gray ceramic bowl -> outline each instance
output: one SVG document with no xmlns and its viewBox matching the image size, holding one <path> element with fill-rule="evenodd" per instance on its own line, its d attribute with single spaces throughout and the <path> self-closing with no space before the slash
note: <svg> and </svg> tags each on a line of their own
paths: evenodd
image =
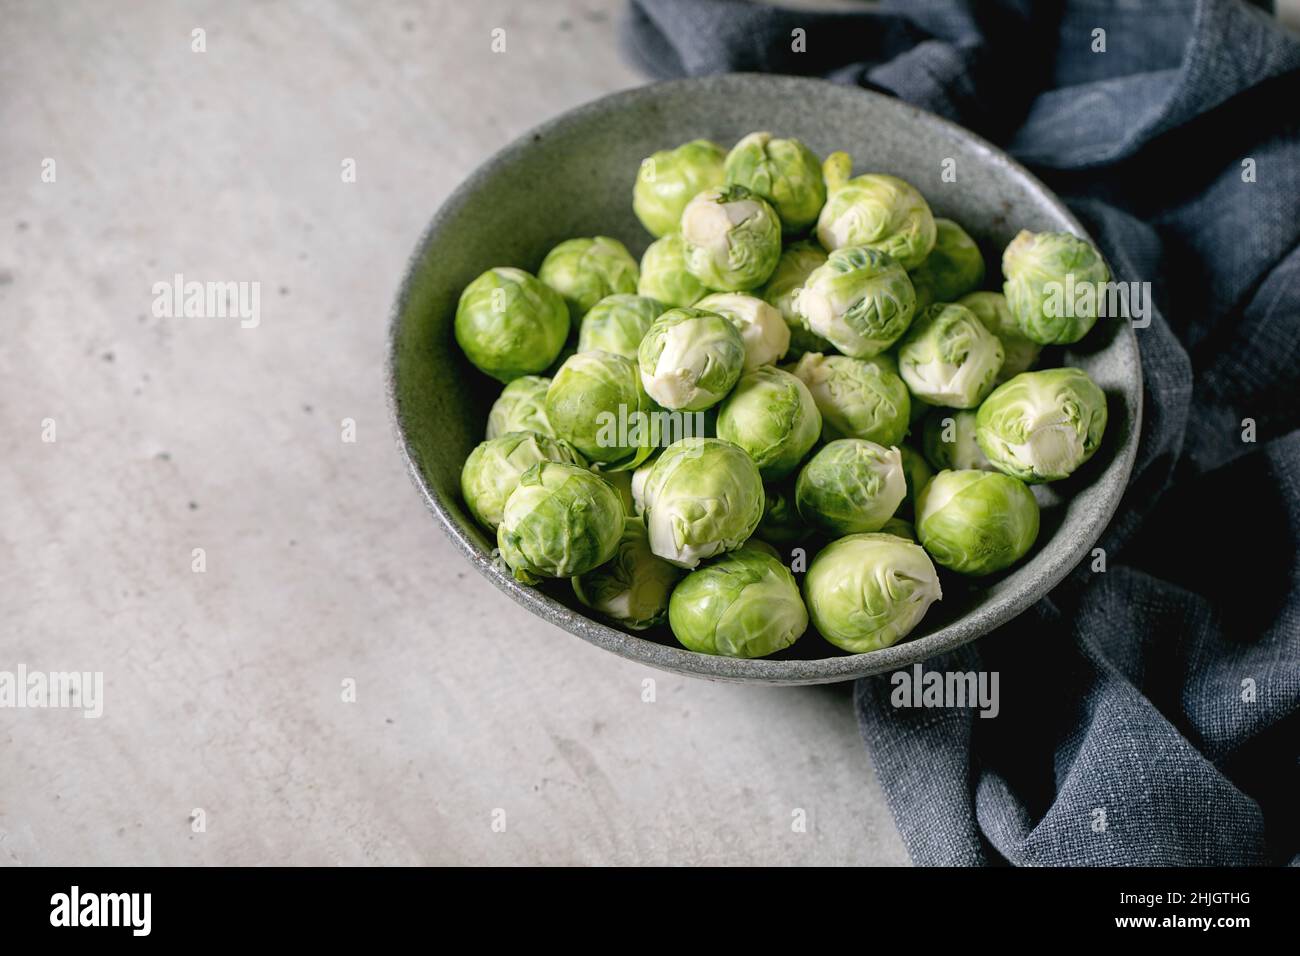
<svg viewBox="0 0 1300 956">
<path fill-rule="evenodd" d="M 840 681 L 903 667 L 966 643 L 1011 619 L 1049 591 L 1087 554 L 1115 510 L 1131 470 L 1140 425 L 1141 379 L 1135 335 L 1125 322 L 1101 322 L 1080 346 L 1046 355 L 1043 365 L 1075 364 L 1087 370 L 1108 395 L 1110 417 L 1103 447 L 1071 480 L 1036 490 L 1044 507 L 1042 532 L 1030 556 L 1010 572 L 976 587 L 948 575 L 944 579 L 945 596 L 906 642 L 868 654 L 847 656 L 812 632 L 773 659 L 740 660 L 702 655 L 681 648 L 666 629 L 636 636 L 587 617 L 565 581 L 537 589 L 519 585 L 490 558 L 494 544 L 470 518 L 458 493 L 461 464 L 483 436 L 487 413 L 500 387 L 469 366 L 453 340 L 453 316 L 460 292 L 479 272 L 496 265 L 536 270 L 546 252 L 561 239 L 599 234 L 620 238 L 638 258 L 650 239 L 631 212 L 631 189 L 642 157 L 700 136 L 728 145 L 750 131 L 765 129 L 800 138 L 821 155 L 842 148 L 854 157 L 855 172 L 882 171 L 903 176 L 921 189 L 937 214 L 959 220 L 983 247 L 992 283 L 999 280 L 1000 251 L 1019 229 L 1085 232 L 1063 205 L 1038 181 L 992 145 L 946 121 L 884 96 L 810 79 L 757 75 L 729 75 L 661 83 L 609 96 L 552 120 L 498 152 L 460 186 L 437 213 L 409 264 L 391 322 L 389 385 L 398 438 L 412 476 L 429 507 L 465 556 L 501 590 L 542 618 L 618 655 L 673 672 L 723 680 L 799 684 Z M 955 161 L 956 183 L 940 181 L 941 162 Z"/>
</svg>

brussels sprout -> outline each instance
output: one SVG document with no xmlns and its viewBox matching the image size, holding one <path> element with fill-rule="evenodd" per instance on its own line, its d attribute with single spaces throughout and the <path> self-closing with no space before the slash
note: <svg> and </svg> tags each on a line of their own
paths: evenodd
<svg viewBox="0 0 1300 956">
<path fill-rule="evenodd" d="M 897 377 L 899 374 L 899 370 L 896 352 L 893 351 L 880 354 L 860 361 L 868 361 L 879 366 L 882 369 L 892 373 Z"/>
<path fill-rule="evenodd" d="M 581 352 L 600 350 L 618 354 L 635 362 L 639 344 L 654 319 L 667 310 L 667 306 L 654 299 L 633 294 L 619 293 L 600 300 L 582 319 L 577 350 Z"/>
<path fill-rule="evenodd" d="M 646 392 L 665 409 L 700 411 L 717 403 L 730 391 L 740 377 L 745 359 L 745 347 L 740 333 L 732 323 L 718 314 L 695 308 L 678 308 L 666 312 L 654 321 L 640 344 L 638 355 L 641 379 Z"/>
<path fill-rule="evenodd" d="M 928 308 L 935 303 L 935 298 L 928 287 L 918 284 L 916 275 L 913 273 L 909 273 L 909 278 L 913 280 L 913 285 L 915 296 L 915 300 L 914 317 L 918 316 Z"/>
<path fill-rule="evenodd" d="M 474 518 L 486 528 L 495 531 L 501 521 L 506 501 L 517 486 L 521 475 L 533 465 L 544 460 L 586 466 L 582 456 L 567 442 L 529 431 L 516 431 L 486 440 L 478 445 L 470 454 L 462 467 L 461 478 L 462 495 Z"/>
<path fill-rule="evenodd" d="M 926 415 L 933 406 L 924 401 L 919 399 L 911 400 L 909 419 L 909 435 L 914 432 L 918 431 L 917 425 Z M 897 371 L 897 364 L 895 360 L 895 371 Z M 912 394 L 909 390 L 909 396 Z"/>
<path fill-rule="evenodd" d="M 687 576 L 673 591 L 669 606 L 669 621 L 673 633 L 684 647 L 700 653 L 743 658 L 763 657 L 792 645 L 807 629 L 808 615 L 793 575 L 779 559 L 759 549 L 747 546 L 724 556 Z"/>
<path fill-rule="evenodd" d="M 571 577 L 582 575 L 612 559 L 624 527 L 624 509 L 617 492 L 601 477 L 576 465 L 542 461 L 527 469 L 507 500 L 496 536 L 500 553 L 519 581 L 533 585 L 540 577 Z"/>
<path fill-rule="evenodd" d="M 546 394 L 546 414 L 555 434 L 571 443 L 591 461 L 598 463 L 606 470 L 618 470 L 636 467 L 652 452 L 654 443 L 649 413 L 654 409 L 642 388 L 636 363 L 616 354 L 602 351 L 578 352 L 568 359 L 555 375 Z"/>
<path fill-rule="evenodd" d="M 687 270 L 708 288 L 717 291 L 742 291 L 756 288 L 765 282 L 774 270 L 781 253 L 781 225 L 776 213 L 768 203 L 741 186 L 727 186 L 703 192 L 691 200 L 682 214 L 681 229 Z"/>
<path fill-rule="evenodd" d="M 821 416 L 809 390 L 798 377 L 770 366 L 762 366 L 742 376 L 735 389 L 721 404 L 717 421 L 717 437 L 740 447 L 752 457 L 765 481 L 777 480 L 793 472 L 818 439 L 822 428 Z"/>
<path fill-rule="evenodd" d="M 1105 393 L 1080 369 L 1067 367 L 1022 373 L 996 389 L 979 408 L 976 421 L 976 440 L 993 466 L 1001 471 L 1031 483 L 1052 481 L 1067 477 L 1091 457 L 1100 445 L 1108 418 Z"/>
<path fill-rule="evenodd" d="M 996 472 L 961 470 L 939 472 L 922 492 L 918 502 L 916 529 L 922 545 L 937 563 L 953 571 L 972 576 L 985 575 L 1004 569 L 1023 557 L 1035 541 L 1039 528 L 1039 509 L 1032 493 L 1021 480 Z"/>
<path fill-rule="evenodd" d="M 695 307 L 718 314 L 729 320 L 741 334 L 745 350 L 744 370 L 749 371 L 763 365 L 775 364 L 789 349 L 790 332 L 779 312 L 762 299 L 744 293 L 714 293 L 700 300 Z"/>
<path fill-rule="evenodd" d="M 1098 286 L 1110 280 L 1109 270 L 1097 250 L 1087 241 L 1068 233 L 1033 233 L 1023 229 L 1004 250 L 1001 267 L 1005 278 L 1003 289 L 1009 307 L 1025 337 L 1043 345 L 1076 343 L 1085 336 L 1097 319 Z M 1092 286 L 1091 295 L 1077 291 Z"/>
<path fill-rule="evenodd" d="M 903 180 L 890 175 L 868 174 L 850 179 L 851 159 L 845 152 L 836 152 L 827 157 L 823 168 L 829 196 L 819 216 L 816 232 L 821 245 L 831 251 L 848 246 L 866 246 L 887 254 L 897 260 L 904 269 L 916 268 L 927 258 L 936 242 L 936 226 L 931 210 L 918 190 Z"/>
<path fill-rule="evenodd" d="M 683 211 L 688 202 L 700 192 L 723 184 L 725 178 L 724 167 L 726 152 L 721 146 L 702 139 L 686 143 L 674 149 L 659 151 L 642 161 L 633 190 L 633 210 L 643 225 L 653 236 L 661 237 L 677 229 Z"/>
<path fill-rule="evenodd" d="M 790 332 L 790 344 L 786 356 L 795 360 L 806 352 L 825 352 L 832 348 L 831 343 L 807 328 L 793 306 L 794 293 L 801 288 L 810 274 L 827 261 L 827 255 L 814 241 L 799 241 L 785 247 L 774 271 L 760 293 L 767 302 L 779 310 Z"/>
<path fill-rule="evenodd" d="M 824 446 L 800 471 L 796 484 L 796 505 L 801 517 L 816 528 L 830 535 L 840 535 L 877 531 L 897 511 L 906 494 L 906 483 L 899 448 L 885 448 L 875 443 L 859 439 L 839 439 Z"/>
<path fill-rule="evenodd" d="M 784 233 L 800 233 L 815 222 L 826 198 L 820 159 L 798 139 L 774 139 L 770 132 L 754 132 L 742 138 L 725 158 L 725 173 L 727 183 L 745 187 L 771 204 L 779 216 Z"/>
<path fill-rule="evenodd" d="M 759 551 L 779 561 L 783 561 L 781 554 L 774 546 L 766 542 L 756 536 L 750 538 L 744 545 L 744 549 L 750 549 Z"/>
<path fill-rule="evenodd" d="M 925 420 L 922 435 L 922 445 L 926 459 L 937 470 L 995 470 L 977 443 L 975 435 L 977 412 L 971 409 L 934 408 Z"/>
<path fill-rule="evenodd" d="M 631 472 L 631 481 L 630 490 L 633 502 L 634 510 L 637 515 L 645 515 L 646 505 L 644 491 L 647 480 L 659 456 L 654 454 Z"/>
<path fill-rule="evenodd" d="M 866 247 L 858 246 L 838 249 L 830 254 L 827 262 L 810 274 L 804 285 L 794 296 L 794 307 L 809 329 L 833 343 L 844 354 L 859 358 L 872 357 L 886 350 L 907 331 L 915 310 L 915 293 L 907 273 L 897 261 L 885 254 Z"/>
<path fill-rule="evenodd" d="M 879 533 L 892 535 L 914 543 L 918 540 L 913 525 L 904 519 L 898 518 L 891 518 L 879 531 Z"/>
<path fill-rule="evenodd" d="M 545 396 L 551 380 L 541 376 L 524 376 L 507 384 L 494 403 L 489 413 L 486 438 L 491 439 L 511 432 L 530 431 L 545 435 L 554 434 L 545 415 Z"/>
<path fill-rule="evenodd" d="M 575 340 L 570 339 L 552 364 L 545 373 L 545 377 L 552 379 L 566 361 L 578 352 Z"/>
<path fill-rule="evenodd" d="M 653 552 L 671 563 L 692 569 L 702 560 L 741 546 L 754 533 L 764 508 L 763 486 L 756 464 L 743 450 L 723 440 L 707 438 L 687 438 L 673 444 L 660 455 L 642 487 L 642 501 Z"/>
<path fill-rule="evenodd" d="M 829 642 L 850 653 L 864 653 L 893 645 L 913 631 L 933 602 L 943 598 L 937 572 L 928 554 L 919 546 L 893 534 L 854 534 L 833 542 L 816 555 L 804 580 L 804 595 L 814 625 Z"/>
<path fill-rule="evenodd" d="M 910 516 L 914 514 L 916 501 L 921 491 L 933 476 L 933 472 L 923 456 L 908 446 L 899 446 L 906 485 L 906 496 L 899 510 L 899 514 Z"/>
<path fill-rule="evenodd" d="M 793 544 L 805 539 L 812 532 L 798 513 L 795 504 L 793 482 L 788 482 L 764 486 L 764 512 L 755 534 L 758 539 L 777 544 Z"/>
<path fill-rule="evenodd" d="M 573 590 L 582 603 L 608 618 L 635 630 L 641 630 L 662 622 L 667 615 L 669 596 L 683 573 L 679 569 L 655 556 L 651 551 L 644 521 L 639 517 L 627 517 L 615 554 L 611 560 L 595 569 L 572 579 Z"/>
<path fill-rule="evenodd" d="M 687 270 L 684 244 L 680 234 L 673 232 L 650 244 L 642 258 L 641 269 L 637 290 L 641 296 L 653 299 L 672 307 L 689 307 L 709 293 L 703 284 Z"/>
<path fill-rule="evenodd" d="M 978 246 L 962 227 L 951 219 L 935 219 L 936 231 L 936 242 L 928 257 L 910 273 L 920 308 L 936 302 L 952 302 L 982 285 L 985 274 L 985 264 Z"/>
<path fill-rule="evenodd" d="M 793 374 L 807 386 L 822 416 L 824 439 L 861 438 L 886 446 L 899 444 L 908 432 L 911 400 L 905 384 L 891 367 L 892 363 L 882 356 L 869 359 L 856 359 L 845 356 L 808 353 L 794 367 Z"/>
<path fill-rule="evenodd" d="M 971 310 L 990 332 L 998 338 L 1004 348 L 1004 363 L 995 380 L 998 385 L 1031 368 L 1036 363 L 1042 347 L 1024 336 L 1003 295 L 995 292 L 979 291 L 961 297 L 957 303 Z"/>
<path fill-rule="evenodd" d="M 639 514 L 632 491 L 633 471 L 625 469 L 616 471 L 600 471 L 596 472 L 610 484 L 618 494 L 628 516 L 635 516 Z"/>
<path fill-rule="evenodd" d="M 460 298 L 454 322 L 455 338 L 468 359 L 481 371 L 503 382 L 546 370 L 561 351 L 569 334 L 570 320 L 563 298 L 551 288 L 523 270 L 499 266 L 484 272 L 466 287 Z"/>
<path fill-rule="evenodd" d="M 898 354 L 900 373 L 913 395 L 933 405 L 946 405 L 956 408 L 974 408 L 990 393 L 1004 357 L 1001 344 L 968 309 L 960 305 L 939 303 L 931 306 L 919 316 L 901 344 Z"/>
<path fill-rule="evenodd" d="M 575 238 L 560 243 L 547 254 L 538 272 L 538 278 L 563 296 L 569 308 L 571 318 L 575 322 L 602 299 L 615 293 L 635 293 L 638 287 L 639 269 L 636 261 L 620 241 L 608 237 L 599 236 L 592 238 Z"/>
</svg>

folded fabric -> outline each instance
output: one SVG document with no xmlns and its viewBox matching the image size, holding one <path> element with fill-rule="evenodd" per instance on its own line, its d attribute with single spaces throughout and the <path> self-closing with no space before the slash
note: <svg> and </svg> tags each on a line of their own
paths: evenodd
<svg viewBox="0 0 1300 956">
<path fill-rule="evenodd" d="M 919 864 L 1116 865 L 1300 865 L 1300 432 L 1300 109 L 1300 43 L 1260 10 L 1235 0 L 1040 2 L 882 2 L 858 11 L 813 12 L 724 0 L 633 0 L 625 32 L 629 52 L 656 77 L 745 70 L 819 75 L 897 95 L 993 140 L 1029 166 L 1068 203 L 1103 249 L 1120 281 L 1151 281 L 1156 308 L 1149 327 L 1137 330 L 1145 387 L 1143 435 L 1130 486 L 1100 545 L 1108 556 L 1104 573 L 1085 563 L 1029 612 L 970 646 L 926 663 L 926 670 L 998 672 L 1001 712 L 990 720 L 969 709 L 894 708 L 889 675 L 858 682 L 855 698 L 861 730 L 905 843 Z M 806 53 L 790 49 L 794 28 L 806 31 Z"/>
</svg>

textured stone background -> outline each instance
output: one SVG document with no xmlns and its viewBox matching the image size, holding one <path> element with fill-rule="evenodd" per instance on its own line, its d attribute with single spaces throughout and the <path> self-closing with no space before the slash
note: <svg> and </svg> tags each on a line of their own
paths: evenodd
<svg viewBox="0 0 1300 956">
<path fill-rule="evenodd" d="M 96 721 L 67 710 L 0 710 L 0 862 L 8 864 L 653 863 L 903 863 L 906 858 L 855 731 L 847 687 L 783 690 L 717 685 L 649 672 L 533 619 L 471 571 L 427 514 L 401 468 L 388 425 L 381 378 L 386 316 L 407 255 L 439 201 L 486 156 L 537 121 L 642 79 L 622 63 L 614 38 L 621 0 L 379 4 L 27 2 L 6 4 L 0 53 L 0 442 L 0 669 L 103 670 L 106 712 Z M 242 330 L 237 319 L 153 317 L 153 284 L 181 272 L 189 279 L 261 282 L 261 325 Z M 507 29 L 507 54 L 490 53 L 490 31 Z M 191 572 L 192 549 L 206 549 L 207 572 Z M 206 29 L 206 53 L 191 52 L 192 29 Z M 356 159 L 357 182 L 341 182 L 343 159 Z M 342 419 L 356 420 L 356 443 L 341 441 Z M 808 832 L 791 832 L 795 809 L 807 812 Z M 357 702 L 341 701 L 343 680 L 356 680 Z M 55 159 L 56 182 L 41 182 L 44 158 Z M 506 810 L 506 832 L 492 831 L 493 809 Z M 56 442 L 40 439 L 45 418 L 56 420 Z M 192 832 L 193 809 L 205 811 L 207 832 Z M 642 702 L 644 680 L 656 680 L 656 701 Z"/>
</svg>

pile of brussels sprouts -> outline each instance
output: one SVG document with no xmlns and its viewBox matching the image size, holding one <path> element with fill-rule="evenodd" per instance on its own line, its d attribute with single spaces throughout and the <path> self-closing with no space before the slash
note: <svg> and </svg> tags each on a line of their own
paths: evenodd
<svg viewBox="0 0 1300 956">
<path fill-rule="evenodd" d="M 1107 419 L 1106 397 L 1085 372 L 1074 368 L 1033 369 L 1044 346 L 1075 343 L 1096 323 L 1096 313 L 1061 315 L 1047 304 L 1052 283 L 1107 281 L 1107 267 L 1093 246 L 1069 233 L 1019 233 L 1002 254 L 1002 293 L 985 290 L 986 269 L 979 247 L 957 222 L 935 218 L 922 193 L 899 177 L 874 173 L 852 176 L 850 156 L 836 151 L 823 162 L 803 143 L 758 131 L 727 150 L 701 139 L 646 158 L 633 188 L 633 210 L 654 239 L 638 264 L 621 242 L 605 237 L 569 239 L 548 252 L 536 276 L 516 268 L 491 268 L 465 288 L 455 318 L 455 337 L 472 364 L 505 384 L 488 417 L 487 436 L 463 464 L 462 493 L 473 518 L 496 535 L 500 556 L 522 583 L 567 577 L 579 601 L 610 621 L 637 631 L 667 621 L 680 644 L 697 652 L 751 658 L 791 646 L 812 625 L 830 643 L 853 654 L 882 648 L 907 637 L 942 593 L 937 565 L 968 578 L 997 573 L 1025 557 L 1039 533 L 1039 507 L 1028 485 L 1067 478 L 1098 450 Z M 778 549 L 813 558 L 800 583 Z M 672 416 L 707 424 L 673 440 Z"/>
</svg>

